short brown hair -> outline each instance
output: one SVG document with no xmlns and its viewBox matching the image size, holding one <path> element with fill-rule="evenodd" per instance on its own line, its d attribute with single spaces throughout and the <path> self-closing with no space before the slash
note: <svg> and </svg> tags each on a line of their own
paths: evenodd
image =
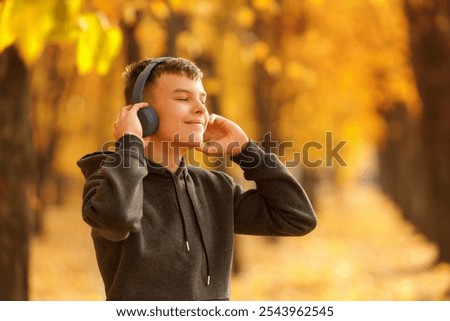
<svg viewBox="0 0 450 321">
<path fill-rule="evenodd" d="M 145 86 L 146 90 L 155 84 L 156 80 L 164 73 L 180 75 L 184 75 L 194 80 L 201 79 L 203 78 L 203 72 L 191 61 L 184 58 L 175 58 L 169 57 L 155 66 L 147 80 Z M 148 58 L 140 61 L 129 64 L 123 73 L 124 83 L 125 86 L 124 91 L 125 101 L 127 105 L 132 104 L 132 94 L 134 85 L 139 75 L 154 58 Z"/>
</svg>

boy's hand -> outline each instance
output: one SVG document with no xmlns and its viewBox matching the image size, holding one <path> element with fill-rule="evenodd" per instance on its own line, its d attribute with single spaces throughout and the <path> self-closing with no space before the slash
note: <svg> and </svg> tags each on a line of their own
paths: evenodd
<svg viewBox="0 0 450 321">
<path fill-rule="evenodd" d="M 147 107 L 149 103 L 141 102 L 143 103 L 138 103 L 131 105 L 126 106 L 122 108 L 114 124 L 114 131 L 113 133 L 115 138 L 118 139 L 126 134 L 131 134 L 136 136 L 142 139 L 143 132 L 141 124 L 137 115 L 137 111 L 141 108 Z"/>
<path fill-rule="evenodd" d="M 203 146 L 196 148 L 196 149 L 208 155 L 222 156 L 227 155 L 235 156 L 235 155 L 239 154 L 249 141 L 249 139 L 243 130 L 235 123 L 224 117 L 215 114 L 211 114 L 205 131 L 203 135 Z"/>
</svg>

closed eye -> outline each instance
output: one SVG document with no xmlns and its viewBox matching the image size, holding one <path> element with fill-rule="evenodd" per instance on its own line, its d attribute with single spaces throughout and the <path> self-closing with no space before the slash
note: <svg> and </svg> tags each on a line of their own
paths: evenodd
<svg viewBox="0 0 450 321">
<path fill-rule="evenodd" d="M 179 97 L 181 98 L 176 98 L 177 101 L 187 101 L 190 99 L 186 97 Z M 206 106 L 206 101 L 204 101 L 200 100 L 200 103 Z"/>
</svg>

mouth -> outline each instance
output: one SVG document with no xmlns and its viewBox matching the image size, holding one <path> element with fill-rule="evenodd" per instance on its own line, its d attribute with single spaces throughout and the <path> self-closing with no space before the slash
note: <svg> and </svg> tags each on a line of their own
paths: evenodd
<svg viewBox="0 0 450 321">
<path fill-rule="evenodd" d="M 200 121 L 188 121 L 190 122 L 185 122 L 185 124 L 192 125 L 198 125 L 203 127 L 205 126 L 204 122 Z"/>
</svg>

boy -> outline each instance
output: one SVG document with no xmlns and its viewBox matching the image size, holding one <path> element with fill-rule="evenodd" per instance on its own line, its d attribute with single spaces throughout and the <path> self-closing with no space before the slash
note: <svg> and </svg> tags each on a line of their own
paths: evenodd
<svg viewBox="0 0 450 321">
<path fill-rule="evenodd" d="M 194 63 L 182 58 L 163 58 L 158 63 L 148 59 L 129 65 L 124 73 L 126 107 L 123 107 L 114 125 L 114 134 L 117 140 L 115 152 L 99 152 L 85 156 L 77 162 L 86 179 L 82 208 L 83 218 L 91 227 L 98 265 L 105 285 L 106 300 L 228 300 L 234 233 L 275 236 L 302 236 L 316 227 L 316 216 L 306 195 L 299 184 L 276 157 L 265 152 L 252 142 L 238 125 L 221 116 L 209 114 L 205 105 L 206 93 L 202 84 L 202 73 Z M 245 178 L 256 182 L 256 188 L 244 192 L 226 173 L 186 165 L 182 156 L 193 147 L 208 155 L 221 155 L 229 157 L 243 169 Z M 144 137 L 138 111 L 148 106 L 148 102 L 159 116 L 159 126 L 156 131 Z M 142 102 L 132 104 L 132 93 L 138 78 L 150 63 L 156 64 L 145 82 Z"/>
</svg>

